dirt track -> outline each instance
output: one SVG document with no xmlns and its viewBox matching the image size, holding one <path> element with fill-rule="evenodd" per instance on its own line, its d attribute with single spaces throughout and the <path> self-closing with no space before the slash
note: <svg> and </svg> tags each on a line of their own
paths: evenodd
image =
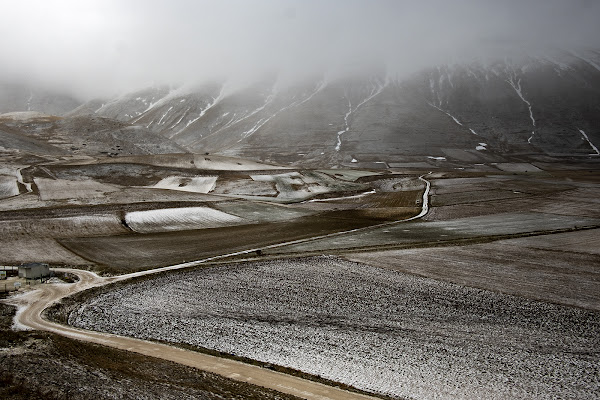
<svg viewBox="0 0 600 400">
<path fill-rule="evenodd" d="M 216 357 L 157 343 L 120 336 L 77 329 L 51 322 L 41 317 L 44 309 L 63 298 L 89 288 L 100 286 L 134 277 L 196 265 L 211 260 L 249 252 L 254 250 L 244 250 L 198 261 L 173 265 L 166 267 L 106 278 L 101 277 L 91 272 L 73 269 L 60 269 L 58 270 L 79 275 L 79 281 L 74 284 L 52 284 L 42 285 L 36 290 L 30 291 L 20 296 L 10 298 L 6 302 L 20 307 L 14 321 L 19 328 L 40 330 L 52 332 L 74 339 L 90 342 L 178 363 L 218 374 L 235 380 L 242 381 L 307 399 L 375 399 L 373 397 L 347 391 L 315 382 L 231 360 Z M 428 200 L 430 183 L 421 176 L 420 181 L 425 182 L 425 190 L 423 191 L 421 213 L 403 221 L 408 221 L 420 218 L 428 212 Z M 325 237 L 336 236 L 364 229 L 360 228 L 276 244 L 267 247 L 278 247 Z M 400 220 L 389 224 L 404 222 Z"/>
<path fill-rule="evenodd" d="M 303 379 L 231 360 L 211 356 L 162 344 L 136 339 L 101 333 L 76 329 L 50 322 L 42 318 L 41 314 L 46 307 L 62 298 L 88 288 L 107 284 L 124 278 L 121 277 L 103 278 L 86 271 L 67 269 L 61 271 L 77 274 L 81 280 L 74 284 L 54 284 L 40 285 L 37 289 L 20 296 L 11 298 L 9 302 L 20 307 L 15 320 L 20 327 L 53 332 L 71 338 L 90 342 L 125 350 L 178 363 L 218 374 L 236 380 L 250 383 L 307 399 L 375 399 L 368 396 L 350 392 Z"/>
</svg>

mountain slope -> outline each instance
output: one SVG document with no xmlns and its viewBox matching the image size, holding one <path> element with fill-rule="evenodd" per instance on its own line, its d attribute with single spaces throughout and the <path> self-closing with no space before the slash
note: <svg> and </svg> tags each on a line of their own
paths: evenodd
<svg viewBox="0 0 600 400">
<path fill-rule="evenodd" d="M 53 115 L 61 115 L 81 105 L 81 101 L 68 94 L 62 93 L 57 90 L 49 90 L 38 87 L 9 82 L 0 82 L 0 114 L 11 112 L 26 111 L 36 111 Z"/>
<path fill-rule="evenodd" d="M 35 113 L 17 113 L 0 114 L 0 145 L 8 150 L 43 155 L 71 155 L 104 156 L 179 153 L 186 152 L 185 149 L 165 137 L 138 126 L 115 120 L 96 116 L 57 117 Z"/>
<path fill-rule="evenodd" d="M 255 83 L 235 87 L 228 83 L 173 87 L 152 87 L 103 101 L 96 100 L 82 105 L 67 114 L 70 118 L 88 116 L 108 118 L 131 126 L 119 132 L 136 136 L 140 140 L 150 140 L 155 147 L 156 134 L 175 142 L 179 148 L 198 153 L 213 152 L 275 162 L 322 165 L 327 164 L 374 163 L 431 162 L 444 159 L 468 162 L 502 162 L 507 157 L 585 157 L 598 154 L 600 138 L 600 53 L 596 51 L 575 52 L 553 51 L 542 55 L 522 54 L 500 59 L 488 58 L 427 68 L 404 79 L 393 78 L 380 69 L 358 75 L 334 78 L 323 75 L 284 85 L 276 75 L 268 75 Z"/>
</svg>

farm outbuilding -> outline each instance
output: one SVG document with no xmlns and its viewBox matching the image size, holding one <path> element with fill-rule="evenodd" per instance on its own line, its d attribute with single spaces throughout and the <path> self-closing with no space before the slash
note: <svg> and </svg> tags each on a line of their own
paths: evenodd
<svg viewBox="0 0 600 400">
<path fill-rule="evenodd" d="M 32 279 L 39 279 L 50 276 L 49 265 L 44 263 L 30 263 L 19 266 L 18 270 L 18 274 L 19 278 Z"/>
</svg>

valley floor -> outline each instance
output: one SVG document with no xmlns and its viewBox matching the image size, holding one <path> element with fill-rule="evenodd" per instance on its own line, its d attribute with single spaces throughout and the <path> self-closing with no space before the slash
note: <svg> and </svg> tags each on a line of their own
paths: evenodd
<svg viewBox="0 0 600 400">
<path fill-rule="evenodd" d="M 103 284 L 136 276 L 130 285 L 124 281 L 68 302 L 62 318 L 85 328 L 195 346 L 204 351 L 218 351 L 287 367 L 393 398 L 530 398 L 534 397 L 595 398 L 599 396 L 600 301 L 598 236 L 600 187 L 597 174 L 547 168 L 544 172 L 502 173 L 440 171 L 426 176 L 431 185 L 426 201 L 432 207 L 423 218 L 401 223 L 422 211 L 424 184 L 417 178 L 428 172 L 350 175 L 325 171 L 267 171 L 218 175 L 213 192 L 188 194 L 177 190 L 125 186 L 96 199 L 93 188 L 76 200 L 44 199 L 37 170 L 26 171 L 22 179 L 32 182 L 32 190 L 0 201 L 1 261 L 8 264 L 24 257 L 48 257 L 55 266 L 73 265 L 104 273 Z M 114 374 L 115 392 L 124 388 L 119 379 L 155 382 L 160 378 L 127 365 L 128 359 L 108 364 L 71 353 L 72 340 L 48 334 L 11 332 L 1 355 L 10 367 L 9 386 L 34 396 L 45 388 L 25 378 L 29 372 L 48 370 L 41 366 L 36 370 L 28 361 L 51 354 L 61 371 L 71 368 L 100 376 Z M 136 397 L 156 398 L 170 381 L 175 394 L 199 389 L 166 377 Z M 48 392 L 54 397 L 87 398 L 85 393 L 70 391 L 58 371 Z M 143 277 L 141 271 L 181 263 L 190 270 Z M 312 300 L 320 307 L 349 305 L 346 310 L 294 309 L 294 303 Z M 67 179 L 70 167 L 52 167 L 52 174 Z M 283 302 L 282 288 L 295 288 L 296 295 Z M 191 223 L 206 224 L 203 229 L 181 230 Z M 156 226 L 174 226 L 170 232 L 156 231 Z M 290 334 L 289 341 L 275 344 L 271 337 L 283 339 Z M 214 266 L 203 268 L 200 259 L 208 259 Z M 143 332 L 130 327 L 154 328 L 156 332 Z M 113 358 L 120 352 L 102 347 Z M 269 346 L 253 354 L 260 342 Z M 48 192 L 56 182 L 43 182 Z M 382 290 L 401 291 L 385 297 Z M 164 362 L 143 357 L 144 363 Z M 118 166 L 120 173 L 127 174 L 128 167 Z M 157 171 L 153 182 L 165 178 Z M 376 377 L 394 375 L 379 383 Z M 140 219 L 138 211 L 152 211 Z M 371 377 L 364 370 L 380 371 Z M 202 376 L 214 383 L 211 374 Z M 220 323 L 203 323 L 213 318 Z M 244 386 L 243 390 L 263 390 Z"/>
</svg>

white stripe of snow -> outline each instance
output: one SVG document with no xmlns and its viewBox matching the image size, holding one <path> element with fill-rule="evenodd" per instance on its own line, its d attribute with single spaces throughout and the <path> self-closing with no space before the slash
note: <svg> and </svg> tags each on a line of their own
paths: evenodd
<svg viewBox="0 0 600 400">
<path fill-rule="evenodd" d="M 388 83 L 387 79 L 384 84 L 377 83 L 373 83 L 373 86 L 368 96 L 362 101 L 353 109 L 350 100 L 346 94 L 345 96 L 348 100 L 349 111 L 346 114 L 344 118 L 345 125 L 345 129 L 337 133 L 337 143 L 335 147 L 335 151 L 339 151 L 341 147 L 341 138 L 343 134 L 349 131 L 349 118 L 351 114 L 355 112 L 363 105 L 381 93 Z"/>
<path fill-rule="evenodd" d="M 355 112 L 363 105 L 381 93 L 387 84 L 387 82 L 384 84 L 376 84 L 371 91 L 370 95 L 356 106 L 353 112 Z"/>
<path fill-rule="evenodd" d="M 530 117 L 532 121 L 533 126 L 535 129 L 536 124 L 535 120 L 533 116 L 531 103 L 527 100 L 525 98 L 522 93 L 521 82 L 520 77 L 515 83 L 516 75 L 514 71 L 512 73 L 508 73 L 509 79 L 505 82 L 509 83 L 524 103 L 528 106 Z M 534 131 L 529 140 L 533 137 Z"/>
<path fill-rule="evenodd" d="M 309 200 L 306 202 L 324 202 L 342 200 L 361 198 L 370 194 L 375 194 L 376 190 L 374 188 L 373 190 L 359 194 L 350 196 L 342 197 L 331 198 L 321 199 L 315 199 Z"/>
<path fill-rule="evenodd" d="M 592 155 L 600 155 L 600 152 L 598 148 L 592 143 L 587 135 L 583 130 L 579 130 L 580 134 L 581 133 L 584 138 L 596 153 L 597 154 L 589 154 Z"/>
<path fill-rule="evenodd" d="M 463 126 L 463 124 L 458 121 L 459 120 L 454 117 L 455 116 L 450 115 L 452 118 L 458 125 Z"/>
<path fill-rule="evenodd" d="M 274 95 L 274 87 L 271 93 L 266 99 L 264 104 L 250 113 L 245 115 L 237 120 L 232 119 L 229 123 L 213 132 L 202 139 L 212 136 L 231 126 L 235 125 L 253 116 L 264 109 L 265 107 L 273 101 Z M 193 141 L 192 145 L 196 144 L 200 140 L 198 140 L 194 142 Z M 234 113 L 234 119 L 236 114 Z"/>
<path fill-rule="evenodd" d="M 30 91 L 30 95 L 27 101 L 27 111 L 31 111 L 31 104 L 33 97 L 33 93 L 34 92 Z"/>
<path fill-rule="evenodd" d="M 176 123 L 175 123 L 168 129 L 172 129 L 180 123 L 187 114 L 189 112 L 190 108 L 191 107 L 188 107 L 181 116 Z"/>
<path fill-rule="evenodd" d="M 451 74 L 449 73 L 448 72 L 447 67 L 445 73 L 446 73 L 447 79 L 452 89 L 453 87 L 454 89 L 454 85 L 453 82 L 451 78 Z"/>
<path fill-rule="evenodd" d="M 241 138 L 237 141 L 239 142 L 255 133 L 274 117 L 280 113 L 290 108 L 301 105 L 308 101 L 313 97 L 327 85 L 327 81 L 322 80 L 316 90 L 303 100 L 299 102 L 294 102 L 282 108 L 266 118 L 262 118 L 251 128 L 246 131 L 242 132 Z M 271 94 L 264 105 L 253 112 L 237 120 L 231 119 L 226 125 L 208 136 L 211 136 L 250 117 L 263 110 L 268 104 L 272 102 L 276 95 L 274 87 Z M 230 112 L 226 112 L 223 116 L 227 116 Z"/>
<path fill-rule="evenodd" d="M 320 83 L 316 90 L 305 99 L 296 105 L 299 106 L 303 104 L 312 99 L 315 95 L 326 87 L 328 83 L 324 78 Z"/>
<path fill-rule="evenodd" d="M 434 104 L 428 102 L 429 105 L 435 108 L 444 113 L 453 119 L 455 123 L 456 123 L 461 126 L 464 126 L 459 120 L 446 111 L 439 107 L 434 105 Z M 472 130 L 470 131 L 474 133 Z"/>
<path fill-rule="evenodd" d="M 190 86 L 184 85 L 176 89 L 172 89 L 170 88 L 168 93 L 164 96 L 155 101 L 153 97 L 149 105 L 145 99 L 142 99 L 142 102 L 148 107 L 133 121 L 134 123 L 140 120 L 147 112 L 156 107 L 161 106 L 169 101 L 174 98 L 180 96 L 187 94 L 191 91 Z"/>
<path fill-rule="evenodd" d="M 157 124 L 157 125 L 161 125 L 162 122 L 165 117 L 173 108 L 173 106 L 171 106 L 162 116 L 159 120 Z"/>
<path fill-rule="evenodd" d="M 197 118 L 195 118 L 187 122 L 185 127 L 171 135 L 169 138 L 171 139 L 178 135 L 182 132 L 193 123 L 197 121 L 205 115 L 208 110 L 209 110 L 222 100 L 224 91 L 224 86 L 222 86 L 219 94 L 215 99 L 214 97 L 212 103 L 209 103 L 206 108 L 202 109 Z"/>
<path fill-rule="evenodd" d="M 345 125 L 345 129 L 337 133 L 337 143 L 335 147 L 335 151 L 339 151 L 341 147 L 341 137 L 345 132 L 349 131 L 349 126 L 348 119 L 352 112 L 352 106 L 349 98 L 347 98 L 348 102 L 349 109 L 344 118 Z"/>
</svg>

